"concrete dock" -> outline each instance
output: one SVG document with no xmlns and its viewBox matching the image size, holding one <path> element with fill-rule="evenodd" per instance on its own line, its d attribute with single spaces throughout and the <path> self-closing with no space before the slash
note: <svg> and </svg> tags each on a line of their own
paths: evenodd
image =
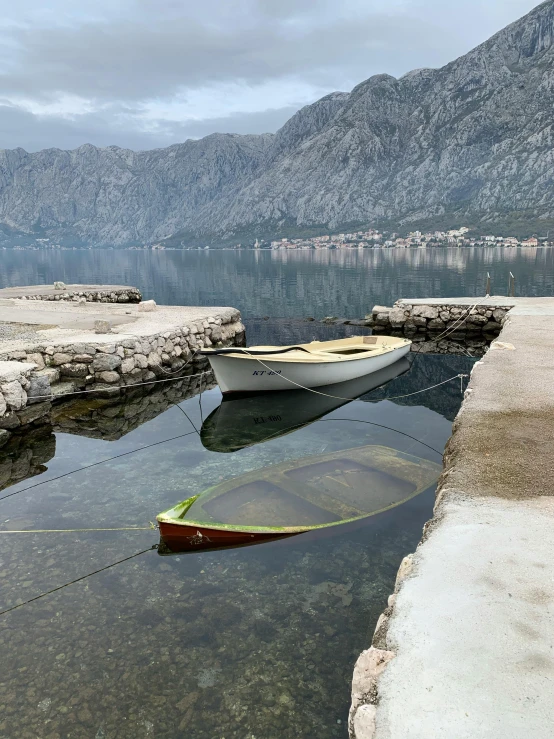
<svg viewBox="0 0 554 739">
<path fill-rule="evenodd" d="M 136 288 L 109 286 L 73 286 L 51 289 L 50 294 L 66 293 L 69 287 L 78 300 L 35 299 L 51 288 L 15 288 L 18 297 L 0 297 L 0 434 L 6 444 L 9 431 L 36 421 L 41 412 L 43 416 L 50 413 L 50 401 L 84 391 L 112 390 L 117 387 L 138 385 L 161 379 L 176 379 L 185 371 L 192 372 L 204 362 L 198 353 L 203 347 L 241 344 L 244 339 L 244 329 L 239 311 L 228 307 L 157 306 L 154 301 L 132 303 L 129 296 L 141 294 Z M 94 287 L 93 302 L 86 301 Z M 28 296 L 21 295 L 24 290 L 30 291 Z"/>
<path fill-rule="evenodd" d="M 504 321 L 502 331 L 483 359 L 476 364 L 444 458 L 444 472 L 439 483 L 433 519 L 426 526 L 418 550 L 404 559 L 399 572 L 396 589 L 377 625 L 372 646 L 360 656 L 354 674 L 349 730 L 356 739 L 501 739 L 551 739 L 554 734 L 554 568 L 554 298 L 517 299 Z"/>
</svg>

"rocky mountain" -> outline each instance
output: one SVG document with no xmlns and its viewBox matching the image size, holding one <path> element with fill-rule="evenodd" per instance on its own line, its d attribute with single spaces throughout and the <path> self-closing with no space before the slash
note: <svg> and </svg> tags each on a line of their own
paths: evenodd
<svg viewBox="0 0 554 739">
<path fill-rule="evenodd" d="M 218 241 L 245 233 L 269 234 L 280 229 L 336 228 L 349 223 L 375 223 L 378 219 L 413 223 L 442 216 L 490 223 L 509 214 L 529 219 L 554 219 L 554 140 L 552 112 L 554 101 L 554 0 L 549 0 L 472 51 L 441 69 L 419 69 L 399 79 L 386 75 L 373 76 L 348 93 L 334 93 L 299 111 L 275 134 L 243 136 L 219 134 L 154 151 L 135 152 L 114 147 L 98 148 L 87 145 L 70 152 L 52 149 L 30 154 L 20 149 L 0 151 L 0 226 L 6 235 L 25 233 L 102 244 L 146 243 L 167 238 Z"/>
</svg>

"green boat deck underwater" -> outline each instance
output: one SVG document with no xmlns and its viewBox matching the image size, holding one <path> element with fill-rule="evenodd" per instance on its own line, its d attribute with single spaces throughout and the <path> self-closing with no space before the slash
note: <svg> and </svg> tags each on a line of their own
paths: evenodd
<svg viewBox="0 0 554 739">
<path fill-rule="evenodd" d="M 162 542 L 170 552 L 176 552 L 248 545 L 309 532 L 327 532 L 338 526 L 358 523 L 396 507 L 423 492 L 436 482 L 443 468 L 433 462 L 382 446 L 369 445 L 290 461 L 260 469 L 221 483 L 185 500 L 157 516 Z"/>
</svg>

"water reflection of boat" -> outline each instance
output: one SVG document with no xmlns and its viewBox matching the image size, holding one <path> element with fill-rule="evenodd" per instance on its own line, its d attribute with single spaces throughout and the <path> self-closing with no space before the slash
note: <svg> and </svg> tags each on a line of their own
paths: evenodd
<svg viewBox="0 0 554 739">
<path fill-rule="evenodd" d="M 351 401 L 317 394 L 307 390 L 290 390 L 272 394 L 237 396 L 224 396 L 222 403 L 210 415 L 203 423 L 200 436 L 203 446 L 211 451 L 222 452 L 232 452 L 289 433 L 318 419 L 330 412 L 346 404 Z M 318 388 L 319 392 L 350 399 L 354 399 L 383 385 L 410 369 L 410 363 L 405 357 L 394 364 L 364 377 L 327 387 Z"/>
<path fill-rule="evenodd" d="M 422 492 L 438 479 L 442 467 L 434 463 L 387 447 L 371 445 L 281 463 L 228 480 L 182 502 L 157 516 L 161 537 L 171 551 L 187 551 L 257 543 L 310 531 L 323 531 L 335 526 L 359 521 L 394 508 Z"/>
</svg>

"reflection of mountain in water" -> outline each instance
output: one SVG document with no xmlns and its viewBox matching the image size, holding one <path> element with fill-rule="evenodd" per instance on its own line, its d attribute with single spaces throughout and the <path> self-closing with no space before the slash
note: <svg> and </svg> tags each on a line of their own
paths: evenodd
<svg viewBox="0 0 554 739">
<path fill-rule="evenodd" d="M 472 249 L 445 248 L 405 249 L 238 251 L 110 251 L 67 251 L 49 250 L 45 252 L 3 251 L 0 286 L 51 283 L 62 275 L 72 274 L 72 281 L 138 285 L 146 298 L 155 298 L 159 304 L 188 305 L 231 305 L 241 310 L 243 317 L 283 316 L 323 318 L 326 314 L 360 319 L 376 305 L 392 305 L 398 298 L 474 296 L 483 296 L 487 272 L 491 273 L 494 291 L 498 294 L 506 289 L 509 270 L 516 275 L 519 295 L 551 295 L 554 288 L 554 250 L 487 248 Z"/>
<path fill-rule="evenodd" d="M 412 364 L 410 371 L 391 381 L 386 387 L 375 390 L 359 399 L 371 402 L 378 402 L 394 396 L 410 394 L 439 383 L 449 378 L 461 373 L 469 375 L 473 366 L 477 360 L 469 357 L 446 355 L 417 354 L 412 353 L 410 357 Z M 440 414 L 452 422 L 461 406 L 460 380 L 454 380 L 437 388 L 403 398 L 396 398 L 392 400 L 395 404 L 413 406 L 423 406 Z M 463 387 L 466 388 L 468 379 L 464 378 Z"/>
</svg>

